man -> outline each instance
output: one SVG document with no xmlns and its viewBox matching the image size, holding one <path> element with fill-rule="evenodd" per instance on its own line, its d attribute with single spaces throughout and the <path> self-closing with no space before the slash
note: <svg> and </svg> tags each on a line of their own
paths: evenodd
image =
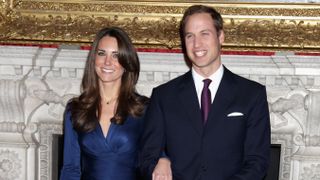
<svg viewBox="0 0 320 180">
<path fill-rule="evenodd" d="M 267 171 L 269 158 L 270 138 L 270 127 L 268 106 L 265 87 L 255 82 L 246 79 L 234 74 L 221 64 L 221 46 L 224 41 L 223 22 L 221 15 L 211 7 L 195 5 L 187 9 L 182 19 L 180 30 L 183 50 L 191 66 L 191 71 L 154 89 L 151 96 L 151 101 L 145 116 L 145 128 L 142 137 L 142 145 L 140 153 L 140 167 L 143 173 L 148 175 L 147 179 L 151 179 L 151 175 L 159 158 L 164 150 L 170 160 L 174 180 L 262 180 Z M 209 98 L 208 108 L 204 101 Z M 205 84 L 208 88 L 203 85 L 206 78 Z"/>
</svg>

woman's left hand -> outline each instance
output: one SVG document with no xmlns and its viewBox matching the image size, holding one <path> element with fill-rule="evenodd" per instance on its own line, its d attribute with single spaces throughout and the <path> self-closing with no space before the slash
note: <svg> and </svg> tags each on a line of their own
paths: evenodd
<svg viewBox="0 0 320 180">
<path fill-rule="evenodd" d="M 159 159 L 157 164 L 152 174 L 152 180 L 172 180 L 171 162 L 168 158 L 163 158 L 165 157 Z"/>
</svg>

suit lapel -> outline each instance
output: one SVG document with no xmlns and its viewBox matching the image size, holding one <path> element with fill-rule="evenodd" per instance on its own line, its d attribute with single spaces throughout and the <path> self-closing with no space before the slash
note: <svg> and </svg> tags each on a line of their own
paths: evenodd
<svg viewBox="0 0 320 180">
<path fill-rule="evenodd" d="M 181 84 L 180 85 L 179 89 L 178 98 L 181 103 L 181 105 L 185 111 L 191 124 L 199 134 L 200 135 L 202 135 L 203 129 L 202 119 L 199 105 L 196 91 L 191 71 L 190 71 L 185 74 Z"/>
</svg>

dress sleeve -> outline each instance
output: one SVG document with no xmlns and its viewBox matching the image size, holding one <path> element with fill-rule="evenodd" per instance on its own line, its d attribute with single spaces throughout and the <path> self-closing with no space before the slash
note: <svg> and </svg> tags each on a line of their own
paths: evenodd
<svg viewBox="0 0 320 180">
<path fill-rule="evenodd" d="M 72 125 L 71 114 L 70 110 L 66 109 L 64 120 L 64 140 L 63 161 L 63 166 L 61 172 L 60 180 L 80 180 L 81 176 L 80 154 L 80 147 L 78 141 L 78 135 L 76 131 L 74 129 Z"/>
</svg>

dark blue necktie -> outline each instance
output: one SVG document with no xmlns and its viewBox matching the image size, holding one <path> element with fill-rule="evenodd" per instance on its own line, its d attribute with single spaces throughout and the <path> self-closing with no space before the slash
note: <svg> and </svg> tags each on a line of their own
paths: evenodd
<svg viewBox="0 0 320 180">
<path fill-rule="evenodd" d="M 209 87 L 209 86 L 211 82 L 211 80 L 209 79 L 205 79 L 203 80 L 204 84 L 201 95 L 201 108 L 203 120 L 203 122 L 205 125 L 208 117 L 208 114 L 210 109 L 211 101 L 211 93 L 208 87 Z"/>
</svg>

